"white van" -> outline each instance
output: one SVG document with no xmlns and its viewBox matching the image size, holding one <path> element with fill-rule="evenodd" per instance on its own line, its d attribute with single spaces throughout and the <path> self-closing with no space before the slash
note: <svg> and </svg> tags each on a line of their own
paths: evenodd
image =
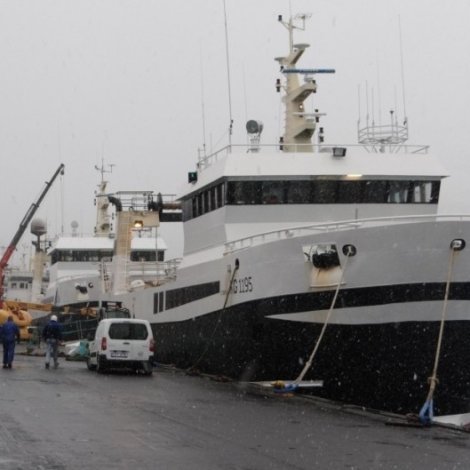
<svg viewBox="0 0 470 470">
<path fill-rule="evenodd" d="M 155 345 L 151 328 L 149 322 L 145 320 L 122 318 L 109 318 L 100 321 L 96 330 L 94 340 L 89 343 L 89 355 L 87 358 L 87 366 L 89 370 L 96 370 L 99 372 L 103 372 L 108 369 L 121 368 L 129 368 L 137 371 L 141 371 L 146 375 L 151 375 L 153 369 L 152 365 L 153 361 Z"/>
</svg>

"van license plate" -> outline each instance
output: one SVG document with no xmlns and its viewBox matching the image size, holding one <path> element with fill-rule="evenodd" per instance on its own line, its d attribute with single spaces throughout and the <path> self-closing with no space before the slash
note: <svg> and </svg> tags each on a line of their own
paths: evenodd
<svg viewBox="0 0 470 470">
<path fill-rule="evenodd" d="M 111 351 L 111 357 L 114 358 L 127 358 L 128 356 L 128 352 L 126 351 Z"/>
</svg>

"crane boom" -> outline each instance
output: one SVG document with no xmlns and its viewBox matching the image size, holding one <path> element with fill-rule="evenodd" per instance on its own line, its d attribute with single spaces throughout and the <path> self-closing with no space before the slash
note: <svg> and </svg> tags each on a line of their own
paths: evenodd
<svg viewBox="0 0 470 470">
<path fill-rule="evenodd" d="M 19 226 L 14 236 L 0 260 L 0 308 L 3 307 L 4 283 L 5 270 L 12 255 L 18 243 L 35 214 L 40 204 L 46 195 L 55 180 L 59 174 L 64 174 L 64 164 L 60 164 L 49 182 L 46 181 L 45 186 L 37 200 L 31 204 Z"/>
</svg>

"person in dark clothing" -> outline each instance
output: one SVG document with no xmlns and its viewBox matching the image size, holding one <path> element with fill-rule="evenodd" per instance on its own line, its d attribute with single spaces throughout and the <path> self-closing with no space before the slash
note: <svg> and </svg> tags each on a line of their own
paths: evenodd
<svg viewBox="0 0 470 470">
<path fill-rule="evenodd" d="M 42 334 L 43 339 L 46 343 L 46 347 L 45 368 L 49 369 L 50 362 L 52 357 L 54 363 L 55 370 L 58 366 L 58 348 L 62 340 L 62 326 L 58 323 L 56 315 L 52 315 L 49 321 L 44 328 Z"/>
<path fill-rule="evenodd" d="M 2 340 L 3 346 L 3 369 L 9 368 L 11 370 L 14 357 L 16 340 L 18 342 L 20 338 L 20 334 L 18 326 L 14 322 L 12 316 L 9 316 L 7 322 L 2 326 L 1 331 Z"/>
</svg>

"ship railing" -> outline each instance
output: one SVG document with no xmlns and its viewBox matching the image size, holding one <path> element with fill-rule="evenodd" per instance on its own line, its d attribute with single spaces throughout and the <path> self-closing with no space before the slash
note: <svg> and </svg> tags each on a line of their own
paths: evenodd
<svg viewBox="0 0 470 470">
<path fill-rule="evenodd" d="M 173 260 L 165 262 L 141 262 L 137 261 L 128 263 L 128 273 L 129 277 L 145 277 L 150 278 L 154 277 L 158 279 L 159 278 L 163 278 L 174 277 L 181 260 Z"/>
<path fill-rule="evenodd" d="M 394 143 L 404 143 L 408 138 L 408 129 L 407 125 L 390 124 L 380 125 L 373 124 L 361 128 L 358 124 L 358 141 L 362 143 L 363 139 L 370 140 Z"/>
<path fill-rule="evenodd" d="M 134 280 L 142 280 L 154 284 L 160 284 L 175 279 L 177 275 L 177 270 L 182 260 L 180 257 L 162 262 L 140 262 L 142 261 L 129 262 L 127 273 L 127 278 L 128 284 Z M 112 262 L 104 262 L 99 269 L 104 269 L 106 273 L 105 286 L 105 291 L 108 292 L 113 284 L 113 266 Z M 60 282 L 82 282 L 84 278 L 84 274 L 79 274 L 61 277 Z M 88 279 L 100 276 L 97 266 L 97 272 L 88 274 Z"/>
<path fill-rule="evenodd" d="M 371 141 L 369 142 L 365 142 L 362 146 L 367 152 L 372 153 L 383 153 L 385 152 L 397 154 L 399 153 L 412 154 L 427 154 L 429 150 L 429 146 L 425 145 L 417 146 L 419 145 L 395 144 L 383 143 L 381 142 L 379 143 Z"/>
<path fill-rule="evenodd" d="M 465 221 L 470 222 L 470 215 L 465 215 L 455 214 L 449 215 L 427 214 L 425 215 L 399 216 L 392 216 L 372 218 L 348 220 L 335 222 L 328 222 L 296 226 L 270 231 L 245 237 L 225 243 L 224 255 L 230 254 L 239 251 L 256 246 L 287 239 L 296 238 L 313 234 L 332 232 L 382 225 L 389 225 L 401 223 L 438 222 Z"/>
<path fill-rule="evenodd" d="M 181 262 L 181 258 L 177 258 L 161 262 L 149 261 L 132 261 L 127 264 L 127 275 L 128 281 L 139 279 L 146 281 L 162 281 L 174 279 L 176 278 L 178 268 Z M 113 266 L 112 262 L 105 263 L 105 268 L 110 277 L 109 281 L 112 285 L 112 280 Z"/>
<path fill-rule="evenodd" d="M 207 155 L 199 156 L 197 164 L 197 169 L 201 171 L 213 165 L 218 161 L 223 159 L 228 155 L 232 153 L 265 153 L 262 151 L 268 151 L 271 153 L 284 153 L 283 147 L 290 149 L 288 153 L 333 153 L 333 149 L 342 148 L 359 148 L 364 149 L 369 152 L 375 152 L 379 153 L 385 151 L 384 142 L 366 140 L 362 143 L 356 144 L 295 144 L 291 143 L 275 144 L 257 144 L 256 150 L 249 144 L 234 144 L 226 146 L 214 152 Z M 385 142 L 387 150 L 391 153 L 427 154 L 429 150 L 429 145 L 406 144 L 399 142 L 389 142 Z"/>
<path fill-rule="evenodd" d="M 91 279 L 94 277 L 98 277 L 98 271 L 94 272 L 88 271 L 85 273 L 83 272 L 79 274 L 65 276 L 61 276 L 59 281 L 60 283 L 72 281 L 82 281 L 85 279 L 83 278 Z M 98 270 L 98 265 L 97 268 Z"/>
<path fill-rule="evenodd" d="M 149 204 L 154 200 L 157 195 L 154 191 L 119 191 L 113 194 L 120 200 L 122 207 L 128 210 L 133 211 L 144 211 L 149 210 Z M 163 194 L 159 193 L 162 199 L 162 203 L 166 204 L 170 204 L 176 202 L 177 194 Z"/>
</svg>

